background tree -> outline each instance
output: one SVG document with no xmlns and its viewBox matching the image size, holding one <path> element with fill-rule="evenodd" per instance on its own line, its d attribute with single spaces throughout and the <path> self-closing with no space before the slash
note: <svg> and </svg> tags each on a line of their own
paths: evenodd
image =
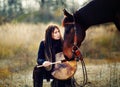
<svg viewBox="0 0 120 87">
<path fill-rule="evenodd" d="M 67 1 L 69 0 L 35 0 L 34 2 L 38 3 L 39 7 L 38 6 L 38 10 L 32 10 L 34 9 L 32 4 L 32 2 L 30 8 L 27 3 L 30 2 L 31 1 L 17 0 L 1 0 L 0 3 L 0 23 L 9 22 L 30 22 L 34 23 L 43 22 L 45 23 L 50 22 L 54 22 L 61 23 L 61 19 L 63 18 L 63 9 L 66 8 L 71 11 L 73 12 L 73 8 L 74 10 L 75 11 L 77 4 L 75 1 L 71 0 Z M 27 9 L 26 10 L 23 6 L 23 2 L 25 2 L 26 4 Z M 33 9 L 31 9 L 32 7 Z M 34 6 L 35 8 L 35 5 Z"/>
<path fill-rule="evenodd" d="M 0 5 L 1 9 L 0 7 L 0 17 L 1 23 L 4 22 L 9 22 L 17 17 L 23 13 L 22 2 L 21 1 L 23 0 L 2 0 L 4 1 L 0 1 L 1 4 Z"/>
</svg>

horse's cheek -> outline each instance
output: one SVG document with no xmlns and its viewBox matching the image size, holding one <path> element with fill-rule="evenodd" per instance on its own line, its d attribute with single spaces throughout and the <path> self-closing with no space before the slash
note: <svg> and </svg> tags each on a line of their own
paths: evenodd
<svg viewBox="0 0 120 87">
<path fill-rule="evenodd" d="M 72 48 L 67 48 L 63 49 L 64 56 L 65 54 L 68 58 L 72 58 Z"/>
</svg>

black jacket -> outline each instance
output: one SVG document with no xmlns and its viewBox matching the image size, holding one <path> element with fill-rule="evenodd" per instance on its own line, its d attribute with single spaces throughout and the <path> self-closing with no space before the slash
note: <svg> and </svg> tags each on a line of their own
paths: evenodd
<svg viewBox="0 0 120 87">
<path fill-rule="evenodd" d="M 45 61 L 46 61 L 45 54 L 44 52 L 45 48 L 44 41 L 41 41 L 38 52 L 37 62 L 39 66 L 40 65 Z M 54 40 L 52 45 L 52 49 L 50 50 L 52 50 L 52 54 L 55 54 L 61 52 L 62 52 L 62 43 L 58 40 L 56 40 L 58 41 Z M 52 59 L 52 62 L 55 62 L 55 55 L 54 55 Z"/>
</svg>

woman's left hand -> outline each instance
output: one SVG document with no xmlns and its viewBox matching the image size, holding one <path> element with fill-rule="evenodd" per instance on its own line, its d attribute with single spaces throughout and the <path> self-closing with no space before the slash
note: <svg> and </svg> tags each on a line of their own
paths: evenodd
<svg viewBox="0 0 120 87">
<path fill-rule="evenodd" d="M 52 64 L 50 63 L 52 62 L 46 61 L 42 64 L 45 68 L 46 67 Z"/>
</svg>

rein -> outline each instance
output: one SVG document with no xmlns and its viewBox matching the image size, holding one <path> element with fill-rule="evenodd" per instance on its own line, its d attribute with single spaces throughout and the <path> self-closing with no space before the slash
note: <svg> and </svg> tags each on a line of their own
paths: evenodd
<svg viewBox="0 0 120 87">
<path fill-rule="evenodd" d="M 80 85 L 75 81 L 76 84 L 81 87 L 85 86 L 88 82 L 88 79 L 87 72 L 84 60 L 82 55 L 81 54 L 79 47 L 77 45 L 77 32 L 75 24 L 75 22 L 70 22 L 63 24 L 65 25 L 69 24 L 67 25 L 72 24 L 74 24 L 74 29 L 75 33 L 74 37 L 74 41 L 72 49 L 72 54 L 73 52 L 72 60 L 74 57 L 76 61 L 81 61 L 82 68 L 83 74 L 83 78 L 84 78 L 82 86 Z M 74 21 L 75 21 L 75 20 L 74 19 Z"/>
<path fill-rule="evenodd" d="M 75 35 L 74 35 L 74 44 L 72 48 L 73 55 L 75 55 L 76 56 L 76 61 L 79 61 L 80 60 L 81 61 L 81 65 L 82 65 L 83 77 L 84 78 L 82 86 L 85 86 L 87 84 L 88 81 L 87 80 L 88 80 L 87 72 L 85 64 L 83 57 L 78 46 L 77 46 L 77 31 L 76 31 L 76 27 L 74 23 L 74 30 L 75 30 Z M 77 83 L 77 82 L 76 82 Z M 78 84 L 77 85 L 78 85 Z"/>
</svg>

